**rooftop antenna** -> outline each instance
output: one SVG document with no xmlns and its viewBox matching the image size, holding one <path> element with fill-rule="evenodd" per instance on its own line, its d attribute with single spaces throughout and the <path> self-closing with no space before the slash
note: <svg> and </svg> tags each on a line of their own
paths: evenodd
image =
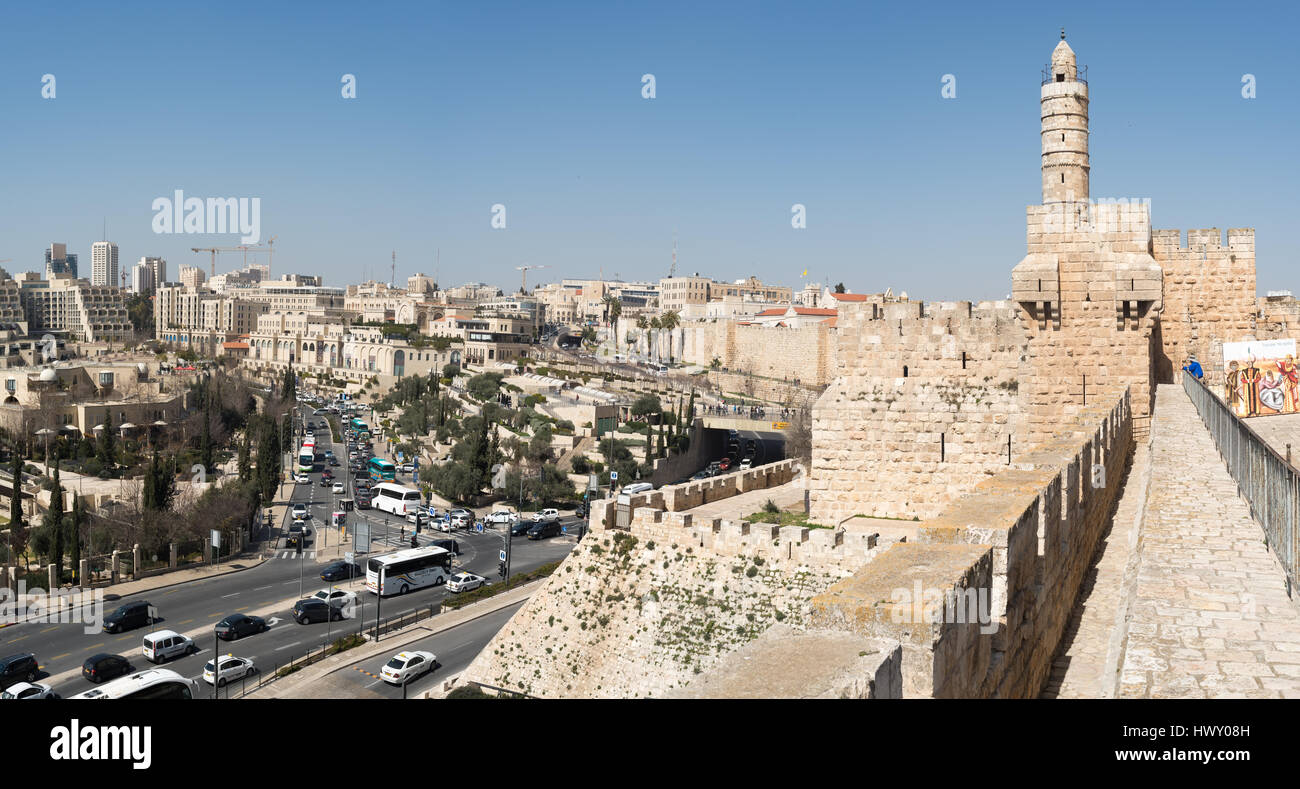
<svg viewBox="0 0 1300 789">
<path fill-rule="evenodd" d="M 395 250 L 392 253 L 392 261 L 390 271 L 390 277 L 389 288 L 392 289 L 395 279 L 395 265 L 396 255 Z"/>
<path fill-rule="evenodd" d="M 1065 31 L 1065 27 L 1063 26 L 1062 25 L 1061 32 L 1061 40 L 1064 41 L 1066 37 Z"/>
<path fill-rule="evenodd" d="M 668 278 L 672 278 L 674 276 L 677 265 L 677 236 L 676 238 L 677 231 L 674 230 L 673 238 L 672 261 Z"/>
</svg>

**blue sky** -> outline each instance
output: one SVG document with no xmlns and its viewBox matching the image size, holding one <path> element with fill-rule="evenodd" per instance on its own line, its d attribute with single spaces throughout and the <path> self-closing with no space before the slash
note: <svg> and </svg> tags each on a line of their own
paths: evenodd
<svg viewBox="0 0 1300 789">
<path fill-rule="evenodd" d="M 1024 205 L 1039 202 L 1038 75 L 1064 27 L 1091 81 L 1092 197 L 1150 198 L 1156 228 L 1256 227 L 1259 289 L 1299 288 L 1296 239 L 1297 13 L 1294 5 L 1070 3 L 270 3 L 142 3 L 9 6 L 0 25 L 0 257 L 9 271 L 38 270 L 49 242 L 66 242 L 86 268 L 104 219 L 125 263 L 147 254 L 207 266 L 189 247 L 237 245 L 236 235 L 154 235 L 152 201 L 180 189 L 195 197 L 261 197 L 263 237 L 277 235 L 276 272 L 320 273 L 333 286 L 387 273 L 395 249 L 398 281 L 420 270 L 452 285 L 475 279 L 517 288 L 519 264 L 543 265 L 529 284 L 575 275 L 657 279 L 667 274 L 676 231 L 680 272 L 732 279 L 750 275 L 798 288 L 804 280 L 843 282 L 853 291 L 905 290 L 922 299 L 1000 299 L 1024 250 Z M 506 230 L 490 228 L 491 205 L 506 205 Z M 357 99 L 339 95 L 344 73 L 357 75 Z M 807 206 L 807 229 L 790 228 L 794 203 Z M 1256 76 L 1258 98 L 1241 98 L 1242 74 Z M 41 76 L 56 75 L 56 99 L 41 98 Z M 956 76 L 957 98 L 941 99 L 942 75 Z M 656 75 L 656 99 L 640 96 L 644 73 Z M 242 262 L 228 255 L 219 271 Z"/>
</svg>

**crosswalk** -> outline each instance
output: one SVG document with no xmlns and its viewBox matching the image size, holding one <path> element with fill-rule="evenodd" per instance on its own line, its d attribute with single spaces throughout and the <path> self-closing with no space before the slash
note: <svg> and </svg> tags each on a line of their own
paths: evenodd
<svg viewBox="0 0 1300 789">
<path fill-rule="evenodd" d="M 296 550 L 279 550 L 274 558 L 285 559 L 298 559 L 299 555 Z M 312 550 L 306 550 L 302 552 L 301 557 L 308 560 L 314 559 L 316 555 L 316 551 Z"/>
</svg>

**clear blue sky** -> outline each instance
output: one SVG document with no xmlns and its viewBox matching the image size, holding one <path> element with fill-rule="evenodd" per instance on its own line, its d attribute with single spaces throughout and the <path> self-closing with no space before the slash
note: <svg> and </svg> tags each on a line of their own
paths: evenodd
<svg viewBox="0 0 1300 789">
<path fill-rule="evenodd" d="M 241 3 L 131 3 L 10 4 L 0 27 L 0 257 L 9 271 L 38 270 L 47 244 L 66 241 L 86 272 L 104 218 L 126 264 L 144 255 L 164 255 L 174 278 L 178 264 L 209 262 L 189 247 L 239 244 L 237 236 L 152 234 L 153 198 L 172 195 L 261 197 L 263 237 L 277 235 L 276 272 L 321 273 L 330 285 L 387 275 L 393 249 L 399 282 L 418 270 L 433 275 L 438 248 L 442 284 L 479 280 L 517 289 L 519 264 L 547 265 L 529 283 L 576 275 L 655 279 L 667 274 L 676 230 L 680 271 L 733 279 L 751 274 L 798 288 L 802 273 L 864 293 L 891 287 L 924 299 L 1000 299 L 1009 289 L 1010 269 L 1024 254 L 1024 205 L 1039 202 L 1038 74 L 1066 25 L 1069 42 L 1090 70 L 1092 196 L 1150 198 L 1156 228 L 1256 227 L 1259 289 L 1300 288 L 1296 233 L 1297 13 L 1295 4 L 971 3 Z M 489 228 L 492 204 L 506 205 L 508 229 Z M 807 205 L 808 229 L 791 229 L 790 208 Z M 357 99 L 339 96 L 344 73 L 357 75 Z M 1245 72 L 1257 76 L 1258 98 L 1240 97 Z M 956 76 L 957 99 L 941 99 L 941 76 Z M 644 72 L 657 78 L 657 99 L 640 97 Z M 57 77 L 56 99 L 39 95 L 45 72 Z"/>
</svg>

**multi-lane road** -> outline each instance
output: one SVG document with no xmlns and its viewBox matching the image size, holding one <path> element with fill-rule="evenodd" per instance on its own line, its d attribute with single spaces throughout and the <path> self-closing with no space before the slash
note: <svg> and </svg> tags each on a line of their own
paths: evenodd
<svg viewBox="0 0 1300 789">
<path fill-rule="evenodd" d="M 201 680 L 204 663 L 212 657 L 214 648 L 213 626 L 225 616 L 236 613 L 263 616 L 271 625 L 268 631 L 215 645 L 219 652 L 252 658 L 261 671 L 268 672 L 333 638 L 375 622 L 377 598 L 364 590 L 364 578 L 334 584 L 334 588 L 357 591 L 359 604 L 352 618 L 341 622 L 297 625 L 289 615 L 295 601 L 331 585 L 318 577 L 323 566 L 335 558 L 340 531 L 326 526 L 337 497 L 319 486 L 319 473 L 314 473 L 311 484 L 295 484 L 290 503 L 309 503 L 314 534 L 302 554 L 278 546 L 272 557 L 249 569 L 118 598 L 106 595 L 105 615 L 123 603 L 146 600 L 158 609 L 157 623 L 120 634 L 86 633 L 83 623 L 23 623 L 0 629 L 0 656 L 23 652 L 34 652 L 43 670 L 37 681 L 51 684 L 64 698 L 94 687 L 79 674 L 82 661 L 101 651 L 126 656 L 136 669 L 149 666 L 141 654 L 142 638 L 152 630 L 170 629 L 191 637 L 199 651 L 165 665 L 185 676 Z M 498 553 L 503 546 L 502 530 L 479 534 L 461 531 L 448 535 L 426 529 L 418 538 L 421 544 L 449 535 L 459 542 L 460 553 L 455 562 L 455 570 L 466 569 L 496 582 Z M 571 516 L 569 535 L 538 541 L 513 538 L 511 572 L 523 572 L 565 557 L 575 544 Z M 370 556 L 409 546 L 411 524 L 406 524 L 405 538 L 398 537 L 399 521 L 392 519 L 388 537 L 384 538 L 384 514 L 372 510 L 348 512 L 349 521 L 361 516 L 375 524 Z M 442 585 L 383 600 L 381 613 L 384 619 L 430 605 L 448 595 Z M 322 446 L 331 446 L 327 427 L 318 434 Z"/>
</svg>

